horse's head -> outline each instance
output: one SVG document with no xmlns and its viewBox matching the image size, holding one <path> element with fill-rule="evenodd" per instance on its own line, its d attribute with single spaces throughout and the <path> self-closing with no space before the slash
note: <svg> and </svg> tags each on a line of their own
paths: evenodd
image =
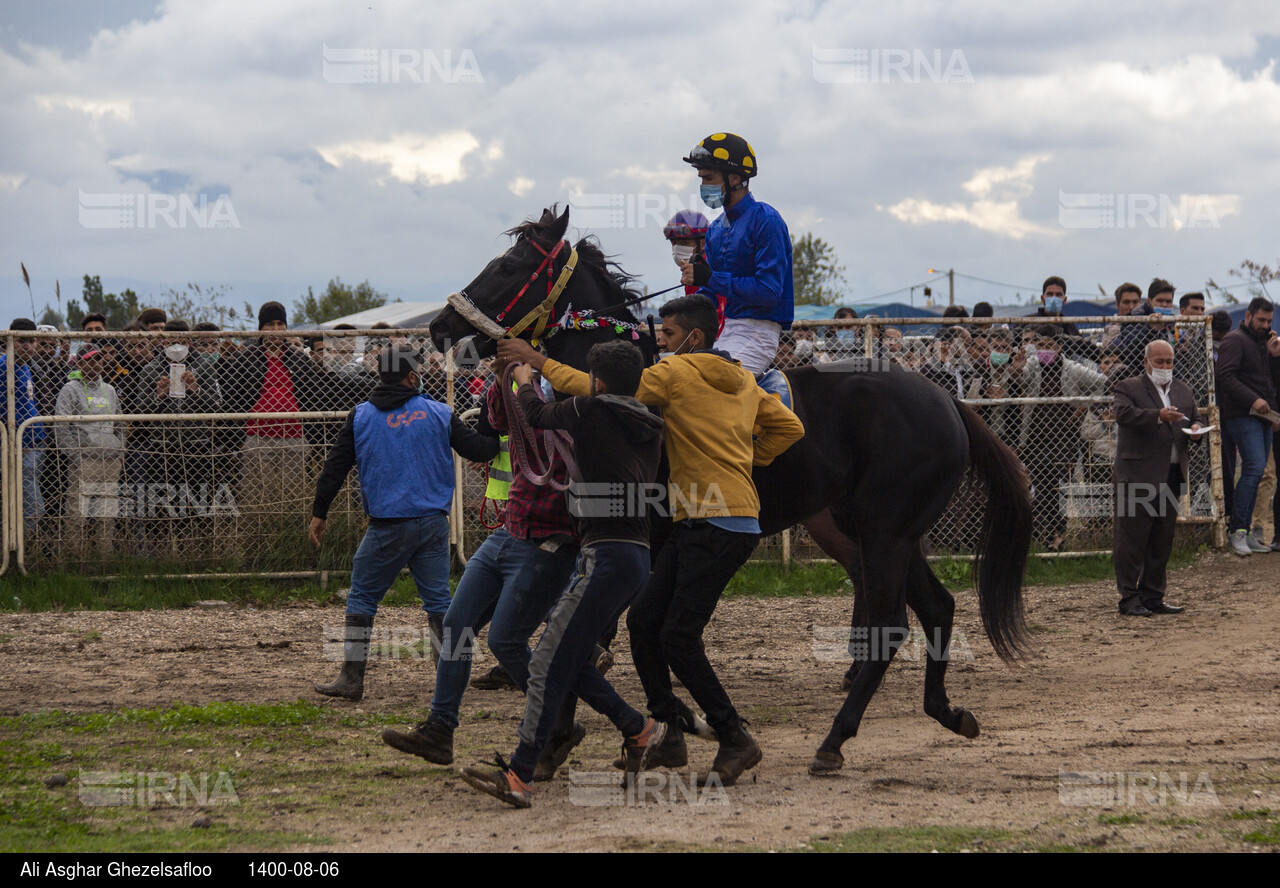
<svg viewBox="0 0 1280 888">
<path fill-rule="evenodd" d="M 466 337 L 475 335 L 475 348 L 480 357 L 490 357 L 495 353 L 498 330 L 511 328 L 547 298 L 549 281 L 553 283 L 569 258 L 570 250 L 565 246 L 552 256 L 564 239 L 569 223 L 569 207 L 557 216 L 555 206 L 544 210 L 537 221 L 528 221 L 505 232 L 515 237 L 515 241 L 507 251 L 495 258 L 461 291 L 463 311 L 476 311 L 484 317 L 467 317 L 452 303 L 429 324 L 432 338 L 439 350 L 444 351 Z"/>
</svg>

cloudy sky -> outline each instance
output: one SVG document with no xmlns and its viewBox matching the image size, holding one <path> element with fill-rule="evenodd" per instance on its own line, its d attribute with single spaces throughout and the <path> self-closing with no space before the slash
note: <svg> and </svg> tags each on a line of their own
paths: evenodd
<svg viewBox="0 0 1280 888">
<path fill-rule="evenodd" d="M 1073 295 L 1164 276 L 1184 291 L 1219 281 L 1244 258 L 1275 264 L 1280 226 L 1280 7 L 1273 3 L 828 3 L 668 3 L 326 2 L 314 0 L 77 3 L 4 0 L 0 16 L 0 314 L 31 313 L 18 262 L 30 269 L 37 304 L 78 294 L 83 274 L 100 274 L 107 290 L 132 287 L 145 297 L 189 282 L 230 287 L 234 302 L 291 301 L 336 275 L 410 301 L 435 301 L 466 283 L 506 242 L 501 231 L 555 201 L 572 206 L 571 219 L 655 290 L 678 280 L 659 228 L 666 215 L 697 202 L 696 177 L 679 159 L 700 137 L 724 129 L 747 137 L 760 157 L 752 192 L 781 211 L 793 233 L 813 232 L 833 244 L 846 271 L 848 302 L 865 302 L 930 278 L 929 268 L 957 269 L 957 302 L 1024 300 L 1048 274 L 1063 274 Z"/>
</svg>

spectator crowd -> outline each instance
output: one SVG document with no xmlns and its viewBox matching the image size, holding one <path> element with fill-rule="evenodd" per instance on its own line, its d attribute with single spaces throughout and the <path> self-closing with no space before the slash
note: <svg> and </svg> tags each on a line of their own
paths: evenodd
<svg viewBox="0 0 1280 888">
<path fill-rule="evenodd" d="M 1263 538 L 1263 516 L 1280 517 L 1280 499 L 1276 498 L 1271 424 L 1250 417 L 1250 411 L 1267 403 L 1275 410 L 1280 377 L 1280 345 L 1264 346 L 1271 321 L 1271 302 L 1261 296 L 1250 303 L 1245 319 L 1235 331 L 1226 311 L 1215 312 L 1209 326 L 1213 342 L 1206 344 L 1204 323 L 1178 323 L 1178 317 L 1203 318 L 1206 298 L 1198 291 L 1177 296 L 1174 285 L 1155 278 L 1146 289 L 1128 282 L 1115 289 L 1115 317 L 1169 317 L 1169 322 L 1113 323 L 1084 333 L 1062 314 L 1067 300 L 1065 280 L 1056 276 L 1046 279 L 1035 316 L 1015 324 L 945 325 L 930 335 L 916 335 L 911 328 L 875 323 L 854 327 L 802 328 L 784 332 L 774 366 L 781 370 L 857 358 L 891 363 L 921 374 L 960 399 L 972 400 L 983 418 L 1024 463 L 1033 484 L 1036 544 L 1044 550 L 1062 550 L 1068 539 L 1068 502 L 1074 500 L 1091 525 L 1110 524 L 1112 470 L 1116 460 L 1117 430 L 1112 398 L 1117 383 L 1143 374 L 1147 346 L 1155 341 L 1169 342 L 1174 352 L 1173 375 L 1190 388 L 1201 410 L 1207 406 L 1211 373 L 1222 416 L 1223 495 L 1235 552 L 1242 554 L 1276 550 L 1278 538 Z M 970 520 L 963 491 L 952 505 L 952 513 L 931 535 L 934 545 L 948 550 L 972 549 L 979 521 Z M 1197 460 L 1189 487 L 1199 502 L 1209 502 L 1208 460 Z M 832 320 L 857 319 L 856 309 L 837 308 Z M 993 307 L 979 302 L 972 317 L 993 317 Z M 942 317 L 969 318 L 967 309 L 953 305 Z M 1233 514 L 1238 489 L 1249 499 Z M 1254 543 L 1241 540 L 1242 530 Z"/>
<path fill-rule="evenodd" d="M 104 315 L 87 314 L 77 339 L 35 335 L 14 337 L 14 427 L 36 417 L 139 417 L 122 420 L 32 422 L 23 432 L 22 467 L 23 529 L 27 546 L 43 546 L 50 557 L 73 560 L 120 555 L 159 557 L 235 537 L 214 528 L 231 520 L 266 529 L 283 518 L 281 504 L 296 502 L 301 511 L 340 421 L 302 416 L 318 412 L 343 413 L 367 397 L 379 380 L 373 354 L 385 343 L 409 346 L 408 338 L 381 323 L 378 335 L 240 336 L 210 323 L 190 324 L 149 307 L 121 332 L 157 334 L 153 336 L 109 337 Z M 261 306 L 258 327 L 265 335 L 288 330 L 286 307 L 271 301 Z M 424 360 L 424 390 L 444 398 L 443 357 L 433 352 Z M 183 415 L 247 413 L 248 419 L 182 420 Z M 10 331 L 37 333 L 36 323 L 21 317 L 11 323 Z M 7 379 L 6 357 L 0 352 L 0 373 Z M 432 348 L 425 341 L 415 344 L 424 354 Z"/>
</svg>

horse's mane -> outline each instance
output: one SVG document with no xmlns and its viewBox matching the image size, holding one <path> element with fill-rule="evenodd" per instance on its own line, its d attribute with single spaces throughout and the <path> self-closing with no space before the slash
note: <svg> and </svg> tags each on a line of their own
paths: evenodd
<svg viewBox="0 0 1280 888">
<path fill-rule="evenodd" d="M 574 245 L 579 257 L 579 267 L 591 270 L 608 288 L 611 298 L 607 304 L 611 305 L 639 297 L 642 293 L 633 286 L 637 277 L 625 271 L 613 256 L 605 253 L 594 235 L 586 235 Z M 529 219 L 509 229 L 504 233 L 517 239 L 525 237 L 540 239 L 558 220 L 558 205 L 554 205 L 538 219 Z"/>
</svg>

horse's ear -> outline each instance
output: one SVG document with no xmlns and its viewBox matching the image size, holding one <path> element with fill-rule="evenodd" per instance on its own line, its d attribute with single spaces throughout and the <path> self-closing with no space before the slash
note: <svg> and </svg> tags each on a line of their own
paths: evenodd
<svg viewBox="0 0 1280 888">
<path fill-rule="evenodd" d="M 549 230 L 550 234 L 554 235 L 555 240 L 563 239 L 567 231 L 569 220 L 569 207 L 566 203 L 565 209 L 556 220 Z"/>
</svg>

